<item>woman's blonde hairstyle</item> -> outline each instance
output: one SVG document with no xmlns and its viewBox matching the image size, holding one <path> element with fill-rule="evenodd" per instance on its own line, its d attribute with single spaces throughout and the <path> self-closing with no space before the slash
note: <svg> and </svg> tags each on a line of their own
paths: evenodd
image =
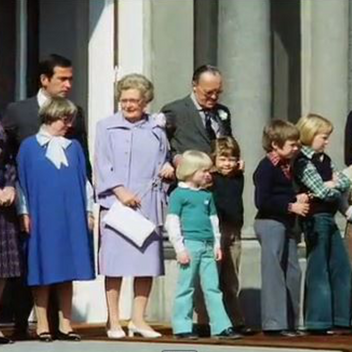
<svg viewBox="0 0 352 352">
<path fill-rule="evenodd" d="M 137 89 L 141 94 L 146 104 L 152 101 L 154 97 L 154 87 L 151 81 L 147 79 L 144 75 L 135 73 L 126 75 L 119 80 L 117 84 L 116 91 L 116 97 L 119 101 L 123 90 Z"/>
<path fill-rule="evenodd" d="M 271 152 L 273 149 L 273 142 L 280 148 L 282 148 L 287 140 L 299 141 L 300 137 L 299 129 L 293 124 L 287 121 L 279 119 L 273 119 L 270 124 L 264 127 L 262 138 L 262 143 L 263 149 L 267 152 Z"/>
<path fill-rule="evenodd" d="M 179 164 L 176 170 L 176 177 L 181 181 L 185 181 L 190 177 L 196 172 L 201 169 L 210 169 L 213 164 L 209 156 L 201 151 L 190 150 L 183 153 Z"/>
<path fill-rule="evenodd" d="M 54 97 L 49 99 L 40 109 L 39 114 L 42 123 L 49 125 L 58 120 L 73 120 L 77 113 L 77 108 L 74 103 L 73 103 L 68 99 L 61 97 Z"/>
<path fill-rule="evenodd" d="M 300 118 L 296 126 L 300 132 L 300 138 L 302 145 L 311 146 L 314 138 L 317 134 L 324 133 L 328 134 L 332 133 L 333 129 L 333 124 L 327 119 L 317 114 L 309 114 Z"/>
</svg>

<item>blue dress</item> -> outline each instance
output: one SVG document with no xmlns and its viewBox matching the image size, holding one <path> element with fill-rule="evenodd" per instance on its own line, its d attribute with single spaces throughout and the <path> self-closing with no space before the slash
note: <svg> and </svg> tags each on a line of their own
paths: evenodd
<svg viewBox="0 0 352 352">
<path fill-rule="evenodd" d="M 46 147 L 41 147 L 35 136 L 27 138 L 22 144 L 18 156 L 18 168 L 20 184 L 27 202 L 31 224 L 30 233 L 27 240 L 27 280 L 29 286 L 46 285 L 76 280 L 89 280 L 94 279 L 94 267 L 92 237 L 88 230 L 86 208 L 86 186 L 85 159 L 81 147 L 74 139 L 65 151 L 69 167 L 62 165 L 59 170 L 45 155 Z"/>
</svg>

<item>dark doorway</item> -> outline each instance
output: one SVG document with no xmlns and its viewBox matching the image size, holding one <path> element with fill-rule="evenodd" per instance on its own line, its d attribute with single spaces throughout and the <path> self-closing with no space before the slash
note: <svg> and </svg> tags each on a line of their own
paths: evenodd
<svg viewBox="0 0 352 352">
<path fill-rule="evenodd" d="M 0 96 L 0 113 L 2 113 L 7 104 L 15 99 L 16 65 L 16 1 L 0 1 L 0 21 L 2 28 L 0 32 L 0 51 L 1 55 L 0 64 L 0 85 L 1 89 Z"/>
<path fill-rule="evenodd" d="M 27 76 L 26 83 L 27 97 L 33 96 L 37 93 L 39 85 L 38 76 L 39 47 L 39 0 L 27 0 L 27 65 Z"/>
</svg>

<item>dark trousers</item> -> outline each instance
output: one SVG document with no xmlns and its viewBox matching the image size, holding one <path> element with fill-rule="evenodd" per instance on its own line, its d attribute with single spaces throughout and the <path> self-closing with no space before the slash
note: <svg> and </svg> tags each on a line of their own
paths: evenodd
<svg viewBox="0 0 352 352">
<path fill-rule="evenodd" d="M 33 300 L 31 290 L 27 285 L 25 276 L 17 279 L 11 283 L 11 290 L 14 296 L 14 311 L 15 329 L 19 332 L 26 332 L 28 325 L 28 319 L 32 310 L 33 306 Z"/>
<path fill-rule="evenodd" d="M 233 325 L 237 327 L 245 325 L 243 316 L 239 300 L 239 296 L 240 286 L 239 277 L 241 253 L 241 226 L 227 223 L 220 223 L 221 239 L 221 246 L 223 253 L 222 260 L 218 264 L 219 271 L 220 289 L 223 294 L 223 300 L 227 314 L 228 314 Z"/>
<path fill-rule="evenodd" d="M 12 314 L 14 318 L 16 332 L 21 333 L 26 333 L 28 326 L 28 319 L 32 310 L 33 306 L 33 300 L 31 290 L 29 286 L 27 286 L 27 271 L 26 262 L 27 240 L 28 234 L 21 232 L 19 237 L 20 245 L 22 252 L 22 277 L 14 279 L 8 281 L 7 286 L 7 294 L 11 295 L 12 307 Z"/>
<path fill-rule="evenodd" d="M 349 327 L 351 318 L 351 269 L 348 255 L 333 215 L 324 213 L 311 216 L 303 222 L 303 227 L 307 249 L 307 260 L 305 300 L 305 323 L 307 328 L 312 330 L 319 329 L 328 329 L 335 326 L 342 327 Z"/>
</svg>

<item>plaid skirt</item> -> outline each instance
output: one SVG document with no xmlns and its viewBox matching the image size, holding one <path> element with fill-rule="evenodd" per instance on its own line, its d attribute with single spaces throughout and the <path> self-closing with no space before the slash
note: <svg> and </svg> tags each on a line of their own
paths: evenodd
<svg viewBox="0 0 352 352">
<path fill-rule="evenodd" d="M 22 264 L 21 256 L 19 240 L 19 235 L 18 220 L 16 212 L 15 207 L 0 207 L 0 278 L 8 278 L 19 277 L 21 274 L 21 270 Z"/>
</svg>

